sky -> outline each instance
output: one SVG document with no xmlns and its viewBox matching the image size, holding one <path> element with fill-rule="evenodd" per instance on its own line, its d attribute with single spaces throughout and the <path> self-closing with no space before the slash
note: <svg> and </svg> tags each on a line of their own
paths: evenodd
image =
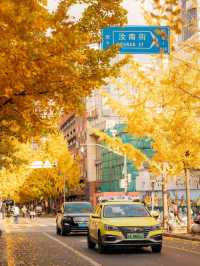
<svg viewBox="0 0 200 266">
<path fill-rule="evenodd" d="M 144 20 L 137 0 L 124 0 L 123 6 L 127 9 L 128 13 L 128 24 L 131 25 L 144 25 Z M 72 16 L 79 19 L 81 11 L 83 8 L 80 7 L 80 5 L 76 5 L 71 11 Z M 60 0 L 49 0 L 49 2 L 48 6 L 50 11 L 54 10 L 56 7 L 59 1 Z"/>
<path fill-rule="evenodd" d="M 145 25 L 145 23 L 139 3 L 141 1 L 135 0 L 124 0 L 123 3 L 124 8 L 128 11 L 128 25 Z M 73 7 L 70 12 L 72 17 L 74 17 L 76 21 L 77 20 L 79 19 L 81 15 L 81 11 L 83 11 L 83 7 L 79 6 L 81 5 L 77 5 Z M 48 7 L 50 11 L 51 11 L 55 10 L 60 0 L 48 0 Z M 141 55 L 137 55 L 134 57 L 140 61 L 145 62 L 148 61 L 148 57 L 145 55 L 143 55 L 139 54 Z"/>
</svg>

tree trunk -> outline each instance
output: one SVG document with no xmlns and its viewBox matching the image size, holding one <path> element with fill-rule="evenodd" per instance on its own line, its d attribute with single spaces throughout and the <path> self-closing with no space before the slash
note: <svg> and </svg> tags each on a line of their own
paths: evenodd
<svg viewBox="0 0 200 266">
<path fill-rule="evenodd" d="M 167 230 L 168 228 L 168 205 L 167 184 L 167 164 L 165 163 L 163 164 L 162 181 L 162 191 L 163 207 L 163 228 Z"/>
<path fill-rule="evenodd" d="M 185 175 L 186 191 L 186 197 L 187 213 L 187 232 L 190 233 L 191 231 L 192 221 L 191 212 L 191 208 L 190 193 L 190 173 L 188 168 L 183 169 L 185 170 Z"/>
</svg>

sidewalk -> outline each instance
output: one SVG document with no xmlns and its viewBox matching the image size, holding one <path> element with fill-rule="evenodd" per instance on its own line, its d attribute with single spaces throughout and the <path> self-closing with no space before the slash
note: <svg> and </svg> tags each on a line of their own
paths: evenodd
<svg viewBox="0 0 200 266">
<path fill-rule="evenodd" d="M 174 238 L 189 240 L 194 241 L 199 241 L 200 243 L 200 233 L 187 233 L 187 225 L 185 224 L 172 224 L 171 231 L 168 229 L 165 230 L 163 235 L 167 237 Z"/>
<path fill-rule="evenodd" d="M 0 217 L 0 264 L 1 266 L 5 266 L 7 265 L 6 252 L 6 242 L 4 234 L 4 228 L 2 219 Z"/>
<path fill-rule="evenodd" d="M 1 235 L 0 238 L 0 264 L 1 266 L 5 266 L 7 265 L 6 252 L 6 243 L 5 239 L 3 235 Z"/>
<path fill-rule="evenodd" d="M 169 237 L 181 239 L 196 241 L 199 241 L 200 243 L 200 234 L 196 234 L 180 233 L 166 232 L 165 231 L 164 236 Z"/>
</svg>

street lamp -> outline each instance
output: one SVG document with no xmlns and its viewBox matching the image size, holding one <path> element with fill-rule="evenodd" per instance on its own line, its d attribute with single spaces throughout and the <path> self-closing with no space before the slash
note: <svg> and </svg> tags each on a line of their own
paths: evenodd
<svg viewBox="0 0 200 266">
<path fill-rule="evenodd" d="M 151 193 L 151 207 L 152 211 L 154 211 L 155 205 L 155 189 L 156 177 L 150 173 L 150 179 L 152 192 Z"/>
<path fill-rule="evenodd" d="M 155 203 L 155 180 L 151 180 L 152 190 L 152 196 L 151 194 L 152 203 L 151 201 L 152 207 L 151 206 L 152 210 L 153 211 L 154 211 Z"/>
<path fill-rule="evenodd" d="M 103 145 L 96 143 L 89 143 L 85 144 L 81 144 L 81 146 L 80 144 L 81 148 L 80 150 L 83 154 L 84 150 L 84 146 L 97 146 L 101 148 L 106 149 L 124 158 L 124 164 L 123 168 L 122 173 L 124 176 L 125 185 L 124 187 L 125 191 L 124 191 L 127 195 L 128 191 L 128 176 L 127 161 L 127 157 L 126 153 L 123 154 L 116 151 Z"/>
</svg>

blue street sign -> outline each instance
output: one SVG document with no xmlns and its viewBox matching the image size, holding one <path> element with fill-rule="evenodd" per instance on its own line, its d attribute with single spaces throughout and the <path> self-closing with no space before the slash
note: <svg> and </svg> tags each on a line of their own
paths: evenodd
<svg viewBox="0 0 200 266">
<path fill-rule="evenodd" d="M 169 27 L 165 26 L 128 26 L 124 27 L 107 27 L 102 30 L 102 49 L 106 49 L 113 45 L 113 44 L 117 44 L 121 46 L 120 53 L 125 54 L 158 54 L 162 52 L 165 53 L 169 53 L 170 49 L 169 40 L 170 31 Z"/>
</svg>

